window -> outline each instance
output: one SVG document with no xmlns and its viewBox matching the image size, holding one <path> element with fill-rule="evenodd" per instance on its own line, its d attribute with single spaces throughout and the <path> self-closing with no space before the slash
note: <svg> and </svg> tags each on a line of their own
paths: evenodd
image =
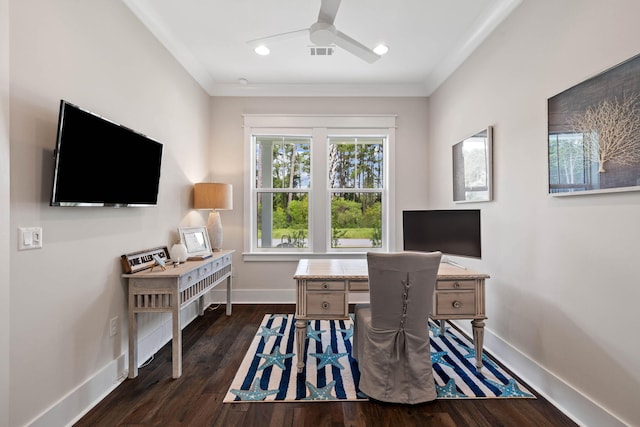
<svg viewBox="0 0 640 427">
<path fill-rule="evenodd" d="M 384 251 L 395 245 L 389 233 L 394 203 L 392 172 L 395 116 L 276 116 L 246 115 L 245 120 L 246 159 L 250 173 L 246 180 L 245 259 L 251 254 L 288 258 L 315 254 Z"/>
</svg>

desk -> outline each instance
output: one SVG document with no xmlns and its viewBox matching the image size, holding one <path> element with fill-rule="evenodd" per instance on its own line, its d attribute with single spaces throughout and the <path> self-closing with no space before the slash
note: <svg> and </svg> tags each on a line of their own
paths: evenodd
<svg viewBox="0 0 640 427">
<path fill-rule="evenodd" d="M 204 311 L 204 294 L 208 291 L 222 282 L 226 279 L 227 291 L 226 314 L 231 316 L 231 294 L 232 249 L 218 252 L 214 252 L 213 256 L 201 261 L 188 261 L 175 267 L 169 264 L 163 272 L 157 265 L 154 269 L 131 274 L 122 274 L 128 281 L 129 359 L 129 378 L 134 378 L 138 375 L 137 356 L 137 333 L 136 314 L 148 312 L 170 312 L 172 316 L 172 358 L 173 378 L 180 378 L 182 368 L 182 340 L 180 314 L 182 308 L 197 300 L 199 305 L 198 312 L 201 316 Z"/>
<path fill-rule="evenodd" d="M 298 356 L 303 354 L 308 320 L 325 319 L 349 319 L 348 294 L 352 292 L 368 292 L 368 272 L 366 259 L 301 259 L 298 264 L 294 277 L 296 281 L 296 335 Z M 446 319 L 472 319 L 473 338 L 476 355 L 476 367 L 482 369 L 482 359 L 485 312 L 485 281 L 490 275 L 476 272 L 447 264 L 441 262 L 438 273 L 431 318 L 440 320 L 440 327 L 443 332 Z M 299 356 L 297 368 L 300 373 L 304 365 L 303 358 Z"/>
</svg>

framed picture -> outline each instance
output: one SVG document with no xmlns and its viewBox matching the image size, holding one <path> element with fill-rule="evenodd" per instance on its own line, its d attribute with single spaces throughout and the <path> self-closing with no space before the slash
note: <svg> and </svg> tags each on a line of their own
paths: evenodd
<svg viewBox="0 0 640 427">
<path fill-rule="evenodd" d="M 491 201 L 493 197 L 492 190 L 492 160 L 493 138 L 493 127 L 488 127 L 472 135 L 453 145 L 452 149 L 453 161 L 453 201 L 458 203 L 467 202 L 478 202 Z"/>
<path fill-rule="evenodd" d="M 166 246 L 158 247 L 123 255 L 121 256 L 121 260 L 124 272 L 128 274 L 134 273 L 151 268 L 157 264 L 157 260 L 166 261 L 169 257 L 169 252 Z"/>
<path fill-rule="evenodd" d="M 559 196 L 640 190 L 640 54 L 612 68 L 578 84 L 548 99 L 548 194 Z"/>
<path fill-rule="evenodd" d="M 179 228 L 180 242 L 186 246 L 188 259 L 203 259 L 212 256 L 212 251 L 207 229 L 203 226 L 195 227 Z"/>
</svg>

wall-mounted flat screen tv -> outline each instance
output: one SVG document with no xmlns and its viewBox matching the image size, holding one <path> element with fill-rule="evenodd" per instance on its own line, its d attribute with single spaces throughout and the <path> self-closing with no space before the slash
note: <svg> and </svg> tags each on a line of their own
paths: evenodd
<svg viewBox="0 0 640 427">
<path fill-rule="evenodd" d="M 50 206 L 98 206 L 119 207 L 152 206 L 157 204 L 162 158 L 162 144 L 137 132 L 62 100 L 60 104 L 56 146 L 54 154 L 55 161 L 52 192 Z"/>
<path fill-rule="evenodd" d="M 439 251 L 445 254 L 476 258 L 481 258 L 481 243 L 480 210 L 476 209 L 462 210 L 425 210 L 403 211 L 403 228 L 404 250 L 411 251 Z"/>
</svg>

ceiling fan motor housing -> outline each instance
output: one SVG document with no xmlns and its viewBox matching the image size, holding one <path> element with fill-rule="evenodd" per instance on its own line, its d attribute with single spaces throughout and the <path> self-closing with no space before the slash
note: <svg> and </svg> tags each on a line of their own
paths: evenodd
<svg viewBox="0 0 640 427">
<path fill-rule="evenodd" d="M 327 46 L 333 44 L 335 40 L 336 36 L 336 27 L 331 24 L 323 22 L 315 22 L 310 28 L 310 38 L 311 42 L 317 45 L 322 46 Z"/>
</svg>

